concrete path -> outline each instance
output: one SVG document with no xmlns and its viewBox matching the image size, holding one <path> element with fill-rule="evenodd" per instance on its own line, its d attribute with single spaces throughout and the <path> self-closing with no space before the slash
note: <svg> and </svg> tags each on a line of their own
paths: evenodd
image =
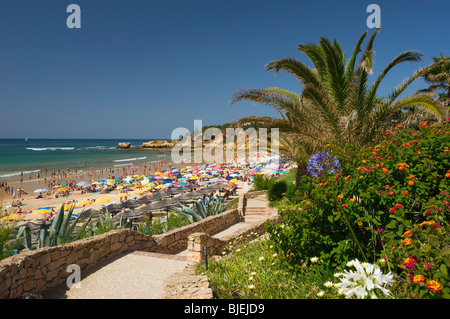
<svg viewBox="0 0 450 319">
<path fill-rule="evenodd" d="M 160 299 L 165 281 L 170 278 L 173 274 L 182 270 L 189 265 L 187 261 L 187 250 L 175 255 L 136 251 L 114 258 L 98 265 L 82 274 L 80 288 L 73 287 L 68 290 L 66 282 L 42 294 L 45 299 Z M 259 222 L 267 217 L 266 208 L 267 202 L 264 195 L 247 201 L 245 220 L 230 227 L 214 235 L 219 238 L 224 237 L 236 232 L 252 223 Z"/>
</svg>

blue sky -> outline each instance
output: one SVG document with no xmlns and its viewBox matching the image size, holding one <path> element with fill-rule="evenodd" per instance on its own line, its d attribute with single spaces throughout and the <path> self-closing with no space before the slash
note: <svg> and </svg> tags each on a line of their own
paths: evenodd
<svg viewBox="0 0 450 319">
<path fill-rule="evenodd" d="M 230 122 L 249 115 L 277 115 L 270 107 L 245 102 L 229 105 L 231 94 L 240 89 L 278 87 L 300 92 L 302 87 L 290 74 L 265 71 L 264 65 L 274 59 L 287 56 L 309 61 L 296 48 L 299 43 L 319 42 L 320 36 L 338 40 L 349 56 L 360 34 L 368 30 L 366 7 L 372 3 L 380 5 L 382 27 L 374 46 L 376 52 L 374 74 L 378 75 L 382 68 L 400 52 L 411 49 L 425 53 L 422 63 L 401 65 L 391 72 L 380 89 L 381 94 L 388 92 L 414 71 L 431 63 L 431 58 L 441 52 L 450 55 L 450 26 L 448 15 L 450 4 L 449 0 L 397 0 L 393 1 L 365 0 L 330 1 L 244 0 L 210 1 L 196 0 L 111 0 L 107 1 L 95 0 L 8 0 L 0 4 L 0 138 L 170 138 L 172 130 L 178 127 L 193 129 L 194 120 L 202 120 L 204 126 Z M 71 2 L 81 7 L 81 29 L 68 29 L 66 8 Z M 411 87 L 411 92 L 424 85 L 420 80 Z"/>
</svg>

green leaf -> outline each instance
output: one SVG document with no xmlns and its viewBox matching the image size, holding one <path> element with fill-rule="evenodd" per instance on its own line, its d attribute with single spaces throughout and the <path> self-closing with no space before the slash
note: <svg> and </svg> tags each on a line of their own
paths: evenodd
<svg viewBox="0 0 450 319">
<path fill-rule="evenodd" d="M 440 267 L 441 272 L 447 277 L 448 277 L 448 271 L 446 265 L 442 264 Z"/>
</svg>

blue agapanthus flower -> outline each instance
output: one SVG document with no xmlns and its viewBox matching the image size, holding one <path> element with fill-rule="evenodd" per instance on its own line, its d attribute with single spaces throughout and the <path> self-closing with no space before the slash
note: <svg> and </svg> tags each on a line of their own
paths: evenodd
<svg viewBox="0 0 450 319">
<path fill-rule="evenodd" d="M 331 174 L 335 172 L 341 168 L 339 161 L 336 157 L 331 156 L 328 152 L 319 152 L 310 158 L 307 164 L 307 170 L 309 174 L 316 177 L 324 174 L 327 172 Z"/>
</svg>

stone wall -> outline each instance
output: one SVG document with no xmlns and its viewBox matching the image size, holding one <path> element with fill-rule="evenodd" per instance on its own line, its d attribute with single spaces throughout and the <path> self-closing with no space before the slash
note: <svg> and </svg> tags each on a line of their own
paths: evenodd
<svg viewBox="0 0 450 319">
<path fill-rule="evenodd" d="M 225 252 L 228 245 L 236 239 L 240 237 L 240 243 L 253 238 L 249 235 L 252 233 L 263 235 L 266 231 L 266 222 L 275 223 L 281 223 L 281 218 L 274 209 L 270 215 L 266 220 L 262 220 L 261 222 L 252 224 L 234 233 L 220 239 L 213 236 L 213 235 L 202 232 L 192 233 L 188 239 L 188 261 L 192 263 L 203 261 L 205 259 L 204 250 L 206 247 L 207 256 L 220 255 Z"/>
<path fill-rule="evenodd" d="M 262 190 L 260 191 L 252 191 L 245 194 L 245 198 L 247 199 L 254 198 L 261 195 L 266 194 L 267 194 L 267 191 L 266 190 Z"/>
<path fill-rule="evenodd" d="M 149 236 L 133 231 L 125 229 L 111 231 L 107 233 L 54 247 L 46 247 L 18 254 L 7 258 L 0 261 L 0 299 L 8 298 L 13 299 L 29 294 L 37 294 L 43 290 L 57 285 L 63 282 L 72 273 L 67 271 L 68 265 L 77 264 L 81 270 L 87 269 L 105 260 L 126 252 L 136 250 L 166 253 L 175 253 L 187 248 L 188 237 L 192 233 L 201 232 L 209 234 L 214 234 L 240 221 L 241 217 L 236 209 L 227 211 L 215 216 L 211 216 L 201 221 L 159 235 Z"/>
</svg>

